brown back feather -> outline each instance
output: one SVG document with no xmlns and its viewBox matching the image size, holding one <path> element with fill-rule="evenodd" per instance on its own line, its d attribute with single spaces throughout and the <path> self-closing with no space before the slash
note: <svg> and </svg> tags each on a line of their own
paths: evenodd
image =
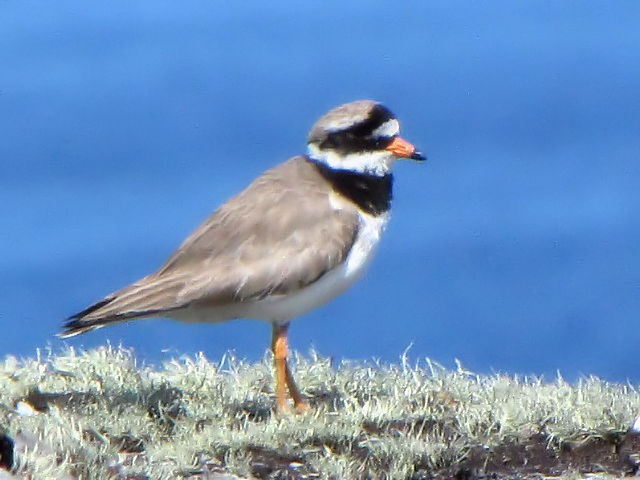
<svg viewBox="0 0 640 480">
<path fill-rule="evenodd" d="M 243 191 L 218 209 L 190 235 L 158 271 L 109 296 L 70 319 L 63 334 L 67 336 L 118 321 L 161 314 L 197 303 L 219 305 L 262 298 L 272 294 L 285 294 L 305 287 L 344 261 L 357 235 L 359 223 L 356 208 L 332 209 L 325 182 L 315 166 L 304 157 L 299 156 L 268 170 Z M 254 209 L 258 209 L 261 215 L 256 215 Z"/>
</svg>

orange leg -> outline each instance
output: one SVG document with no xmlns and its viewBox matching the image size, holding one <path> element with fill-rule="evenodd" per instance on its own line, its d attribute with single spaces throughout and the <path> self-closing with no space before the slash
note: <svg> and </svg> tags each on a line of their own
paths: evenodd
<svg viewBox="0 0 640 480">
<path fill-rule="evenodd" d="M 288 406 L 286 396 L 287 387 L 293 400 L 297 412 L 301 413 L 307 410 L 308 406 L 295 383 L 287 362 L 288 346 L 287 338 L 288 324 L 281 325 L 274 323 L 272 337 L 272 351 L 274 355 L 274 359 L 276 374 L 276 412 L 281 413 L 288 411 Z"/>
</svg>

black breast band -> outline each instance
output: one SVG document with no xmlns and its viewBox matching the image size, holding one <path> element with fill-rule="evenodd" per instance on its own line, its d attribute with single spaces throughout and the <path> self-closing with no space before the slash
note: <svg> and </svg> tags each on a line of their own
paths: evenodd
<svg viewBox="0 0 640 480">
<path fill-rule="evenodd" d="M 314 164 L 322 176 L 330 182 L 335 190 L 345 197 L 351 200 L 362 210 L 371 215 L 378 215 L 388 211 L 390 209 L 392 197 L 392 188 L 393 178 L 391 174 L 381 176 L 331 168 L 320 162 L 308 159 L 312 163 Z"/>
</svg>

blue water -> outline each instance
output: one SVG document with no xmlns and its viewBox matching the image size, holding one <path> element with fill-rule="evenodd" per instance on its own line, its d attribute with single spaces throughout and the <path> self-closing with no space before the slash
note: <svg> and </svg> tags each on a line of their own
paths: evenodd
<svg viewBox="0 0 640 480">
<path fill-rule="evenodd" d="M 364 280 L 343 297 L 293 323 L 290 343 L 303 353 L 312 347 L 335 358 L 396 360 L 411 343 L 410 358 L 429 357 L 450 367 L 457 357 L 470 371 L 554 375 L 559 371 L 568 379 L 593 374 L 615 381 L 640 381 L 637 331 L 640 320 L 640 2 L 495 2 L 421 1 L 395 2 L 179 2 L 152 0 L 137 2 L 23 1 L 0 4 L 0 355 L 34 356 L 37 347 L 63 348 L 64 342 L 53 337 L 64 318 L 106 294 L 154 270 L 208 213 L 266 168 L 304 150 L 307 131 L 318 116 L 339 103 L 370 97 L 385 102 L 401 119 L 404 135 L 430 157 L 426 164 L 398 163 L 393 218 L 377 257 Z M 201 351 L 214 360 L 230 349 L 251 361 L 261 357 L 269 343 L 269 325 L 240 320 L 221 325 L 185 325 L 163 320 L 146 320 L 93 332 L 66 342 L 86 347 L 123 342 L 148 362 L 158 362 L 172 355 Z"/>
</svg>

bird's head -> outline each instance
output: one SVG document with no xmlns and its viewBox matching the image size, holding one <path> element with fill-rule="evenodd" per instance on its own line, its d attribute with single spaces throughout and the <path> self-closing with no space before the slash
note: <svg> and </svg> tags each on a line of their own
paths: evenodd
<svg viewBox="0 0 640 480">
<path fill-rule="evenodd" d="M 399 122 L 390 110 L 378 102 L 367 100 L 359 100 L 342 105 L 333 109 L 319 119 L 311 129 L 308 138 L 308 155 L 312 160 L 323 163 L 331 168 L 382 176 L 390 173 L 392 165 L 397 158 L 407 158 L 415 160 L 425 160 L 424 156 L 410 143 L 399 136 Z"/>
</svg>

